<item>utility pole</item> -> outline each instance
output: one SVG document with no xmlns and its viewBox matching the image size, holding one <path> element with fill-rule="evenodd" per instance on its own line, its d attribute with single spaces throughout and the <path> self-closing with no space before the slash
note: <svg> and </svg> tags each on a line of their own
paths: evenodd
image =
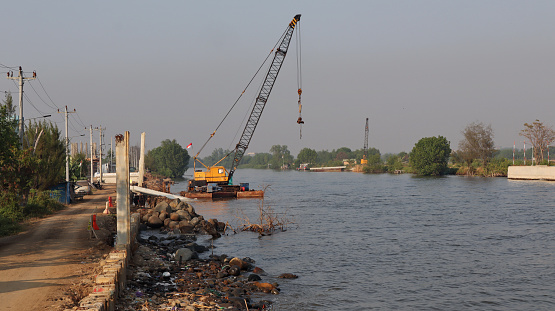
<svg viewBox="0 0 555 311">
<path fill-rule="evenodd" d="M 111 137 L 111 141 L 110 156 L 110 165 L 109 172 L 112 173 L 112 166 L 114 154 L 113 151 L 113 137 Z"/>
<path fill-rule="evenodd" d="M 99 171 L 99 183 L 103 182 L 102 181 L 103 174 L 102 173 L 102 130 L 103 130 L 102 126 L 100 126 L 94 129 L 99 131 Z"/>
<path fill-rule="evenodd" d="M 64 112 L 60 112 L 58 108 L 58 113 L 64 113 L 65 115 L 65 131 L 66 137 L 65 141 L 66 141 L 65 147 L 66 157 L 66 185 L 67 203 L 69 204 L 70 202 L 69 197 L 70 199 L 69 192 L 69 183 L 70 179 L 69 172 L 69 146 L 68 125 L 68 113 L 74 113 L 76 112 L 75 108 L 73 112 L 68 112 L 67 107 L 68 106 L 65 106 L 65 110 Z"/>
<path fill-rule="evenodd" d="M 24 81 L 27 80 L 31 80 L 36 79 L 36 73 L 34 70 L 32 78 L 30 77 L 24 77 L 23 74 L 22 68 L 23 67 L 19 66 L 19 76 L 14 78 L 12 73 L 8 72 L 8 77 L 6 78 L 13 80 L 18 80 L 19 82 L 19 128 L 20 144 L 23 145 L 24 135 L 24 127 L 23 106 L 23 89 Z"/>
<path fill-rule="evenodd" d="M 93 161 L 93 145 L 92 130 L 93 132 L 92 124 L 89 128 L 90 132 L 90 182 L 91 184 L 94 183 L 93 176 L 94 178 Z"/>
</svg>

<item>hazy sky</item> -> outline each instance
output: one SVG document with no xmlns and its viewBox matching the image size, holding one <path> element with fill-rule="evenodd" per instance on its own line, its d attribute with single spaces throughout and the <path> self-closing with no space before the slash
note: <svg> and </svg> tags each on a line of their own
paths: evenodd
<svg viewBox="0 0 555 311">
<path fill-rule="evenodd" d="M 295 50 L 295 37 L 251 143 L 248 152 L 268 152 L 273 144 L 287 145 L 295 156 L 304 147 L 330 150 L 345 146 L 355 150 L 363 147 L 365 118 L 370 120 L 369 146 L 377 148 L 383 153 L 409 151 L 420 138 L 441 135 L 450 140 L 452 149 L 457 149 L 462 130 L 473 121 L 492 125 L 496 147 L 512 147 L 514 140 L 521 148 L 523 139 L 518 134 L 524 123 L 537 119 L 553 126 L 555 120 L 555 1 L 278 1 L 4 1 L 0 64 L 11 67 L 22 66 L 28 76 L 35 70 L 41 80 L 25 83 L 25 92 L 35 108 L 25 100 L 24 115 L 28 119 L 46 113 L 63 129 L 63 117 L 48 106 L 78 110 L 71 117 L 70 136 L 86 134 L 71 141 L 89 141 L 83 126 L 106 126 L 106 139 L 130 130 L 132 146 L 138 144 L 141 132 L 146 132 L 148 149 L 157 147 L 163 139 L 175 139 L 184 147 L 192 141 L 195 154 L 222 119 L 295 15 L 302 14 L 300 25 L 302 54 L 303 118 L 302 139 L 299 139 Z M 261 83 L 259 78 L 200 156 L 209 155 L 214 148 L 233 148 L 238 141 L 244 119 Z M 6 68 L 1 68 L 0 91 L 11 91 L 17 102 L 17 86 L 5 77 Z"/>
</svg>

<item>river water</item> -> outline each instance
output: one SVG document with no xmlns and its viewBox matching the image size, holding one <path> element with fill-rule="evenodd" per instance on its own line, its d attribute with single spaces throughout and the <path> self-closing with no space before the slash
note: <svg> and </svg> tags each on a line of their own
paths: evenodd
<svg viewBox="0 0 555 311">
<path fill-rule="evenodd" d="M 235 183 L 248 182 L 252 188 L 270 187 L 263 202 L 264 206 L 270 207 L 283 218 L 293 222 L 286 231 L 259 238 L 257 234 L 246 232 L 222 237 L 214 242 L 214 253 L 253 259 L 270 275 L 263 280 L 280 283 L 281 295 L 270 297 L 276 310 L 555 310 L 555 203 L 553 193 L 555 182 L 513 181 L 501 178 L 459 177 L 421 178 L 410 175 L 373 175 L 347 172 L 321 173 L 241 169 L 234 175 Z M 207 218 L 214 218 L 237 226 L 246 215 L 255 224 L 262 201 L 258 199 L 193 202 L 197 212 Z M 297 274 L 300 278 L 289 280 L 270 278 L 286 272 Z M 174 186 L 172 191 L 177 192 L 185 188 L 185 182 Z M 211 242 L 199 240 L 203 245 Z"/>
</svg>

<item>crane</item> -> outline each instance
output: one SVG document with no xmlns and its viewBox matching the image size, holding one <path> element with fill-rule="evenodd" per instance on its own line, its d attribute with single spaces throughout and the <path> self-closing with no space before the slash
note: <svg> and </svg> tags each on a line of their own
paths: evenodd
<svg viewBox="0 0 555 311">
<path fill-rule="evenodd" d="M 368 158 L 367 160 L 368 154 L 368 137 L 369 131 L 368 118 L 366 118 L 365 132 L 364 145 L 363 149 L 364 151 L 363 159 L 361 159 L 361 164 L 363 165 L 368 163 Z"/>
<path fill-rule="evenodd" d="M 231 185 L 233 175 L 245 153 L 249 145 L 276 80 L 288 50 L 291 39 L 296 26 L 300 19 L 301 15 L 297 14 L 289 24 L 276 51 L 272 62 L 266 75 L 242 134 L 234 150 L 212 166 L 208 166 L 204 164 L 195 155 L 195 165 L 197 161 L 205 167 L 206 171 L 195 170 L 194 175 L 194 180 L 189 183 L 189 192 L 197 187 L 201 187 L 205 186 L 209 183 L 216 183 L 220 186 Z M 234 158 L 229 171 L 222 166 L 216 166 L 232 153 L 234 153 Z M 296 123 L 304 124 L 300 115 Z M 300 98 L 301 90 L 299 87 L 299 115 L 300 113 Z M 211 134 L 209 139 L 213 137 L 216 131 Z"/>
</svg>

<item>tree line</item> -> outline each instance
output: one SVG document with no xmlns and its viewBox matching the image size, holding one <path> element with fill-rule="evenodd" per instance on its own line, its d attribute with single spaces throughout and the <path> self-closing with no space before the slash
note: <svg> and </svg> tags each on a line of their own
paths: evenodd
<svg viewBox="0 0 555 311">
<path fill-rule="evenodd" d="M 381 154 L 377 148 L 369 148 L 367 154 L 367 162 L 361 169 L 366 173 L 406 172 L 421 175 L 442 175 L 447 174 L 493 176 L 506 176 L 509 165 L 549 164 L 546 155 L 550 152 L 555 155 L 555 147 L 548 147 L 555 139 L 555 130 L 536 119 L 532 124 L 526 123 L 520 134 L 531 147 L 527 150 L 512 148 L 496 149 L 494 141 L 494 133 L 491 126 L 478 122 L 474 122 L 466 126 L 462 133 L 463 137 L 456 150 L 452 149 L 449 141 L 444 136 L 428 137 L 420 139 L 409 153 L 403 152 L 396 154 Z M 294 158 L 286 145 L 273 145 L 268 153 L 246 154 L 238 167 L 243 168 L 289 169 L 298 167 L 302 164 L 306 164 L 310 167 L 352 165 L 360 164 L 364 154 L 364 149 L 351 150 L 345 146 L 331 151 L 325 150 L 318 151 L 308 148 L 303 148 Z M 217 148 L 210 155 L 200 160 L 208 166 L 212 165 L 224 158 L 218 165 L 230 167 L 233 160 L 233 151 Z M 525 154 L 529 154 L 526 162 Z"/>
</svg>

